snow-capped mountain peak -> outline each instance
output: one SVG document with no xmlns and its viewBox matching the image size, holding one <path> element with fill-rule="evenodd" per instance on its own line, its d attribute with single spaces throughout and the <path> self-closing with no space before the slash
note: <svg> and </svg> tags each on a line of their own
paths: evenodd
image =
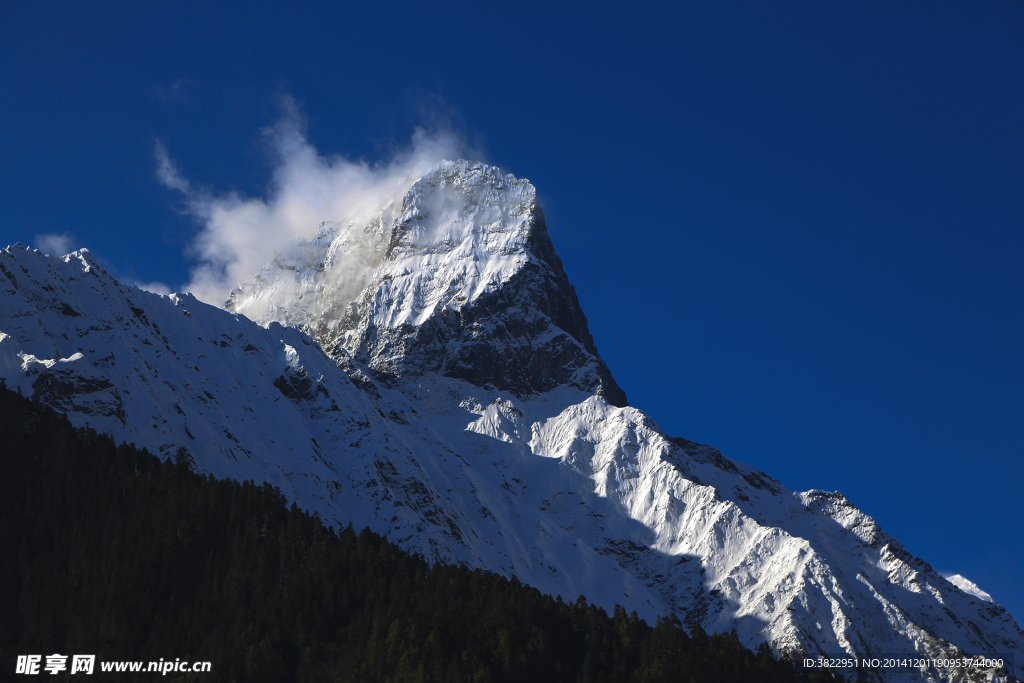
<svg viewBox="0 0 1024 683">
<path fill-rule="evenodd" d="M 1024 633 L 1003 608 L 949 581 L 911 554 L 838 491 L 791 492 L 770 476 L 702 444 L 667 435 L 649 415 L 629 405 L 598 353 L 572 286 L 550 241 L 533 185 L 493 167 L 457 160 L 436 166 L 364 225 L 323 223 L 314 239 L 299 242 L 232 293 L 225 312 L 186 295 L 160 296 L 118 283 L 85 249 L 58 260 L 16 245 L 0 252 L 0 380 L 69 415 L 70 419 L 167 456 L 184 447 L 201 471 L 270 483 L 331 523 L 366 525 L 432 560 L 464 563 L 504 573 L 571 601 L 581 593 L 608 609 L 617 603 L 650 619 L 669 611 L 710 631 L 735 628 L 747 644 L 825 654 L 916 654 L 939 658 L 1016 652 L 1018 677 L 1024 675 Z M 933 667 L 918 671 L 881 672 L 884 680 L 953 680 L 957 671 Z"/>
<path fill-rule="evenodd" d="M 226 307 L 264 324 L 274 320 L 306 330 L 333 356 L 352 355 L 384 378 L 411 380 L 427 371 L 528 396 L 567 384 L 604 395 L 613 404 L 624 405 L 627 400 L 598 353 L 575 292 L 550 241 L 533 185 L 491 166 L 462 160 L 442 162 L 413 184 L 404 197 L 400 211 L 388 204 L 369 225 L 337 227 L 325 223 L 314 240 L 299 242 L 291 252 L 280 256 L 256 278 L 238 287 Z"/>
</svg>

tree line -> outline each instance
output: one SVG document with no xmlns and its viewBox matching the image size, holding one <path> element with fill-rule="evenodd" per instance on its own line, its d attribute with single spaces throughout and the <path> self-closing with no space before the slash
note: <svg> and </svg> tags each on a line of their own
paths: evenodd
<svg viewBox="0 0 1024 683">
<path fill-rule="evenodd" d="M 697 625 L 687 630 L 673 614 L 652 625 L 616 606 L 611 615 L 580 597 L 571 603 L 492 572 L 460 566 L 430 564 L 367 529 L 329 528 L 319 517 L 288 504 L 279 490 L 267 484 L 216 479 L 195 473 L 186 450 L 166 460 L 88 429 L 75 429 L 65 417 L 0 386 L 0 656 L 5 676 L 14 673 L 17 654 L 96 654 L 98 660 L 211 660 L 210 673 L 168 675 L 162 679 L 212 682 L 351 681 L 469 683 L 529 682 L 812 683 L 843 680 L 829 672 L 808 672 L 790 659 L 774 657 L 767 645 L 745 649 L 734 632 L 708 635 Z M 119 674 L 117 680 L 152 680 L 155 673 Z M 65 673 L 47 679 L 77 679 Z"/>
</svg>

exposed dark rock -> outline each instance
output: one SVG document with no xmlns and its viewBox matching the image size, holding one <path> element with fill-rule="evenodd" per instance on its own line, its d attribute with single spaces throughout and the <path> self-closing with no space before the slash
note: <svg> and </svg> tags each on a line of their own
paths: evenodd
<svg viewBox="0 0 1024 683">
<path fill-rule="evenodd" d="M 535 206 L 526 248 L 533 257 L 500 287 L 456 309 L 442 308 L 419 326 L 404 325 L 396 329 L 383 330 L 368 326 L 355 355 L 384 378 L 410 377 L 427 371 L 461 379 L 481 387 L 493 387 L 523 397 L 552 390 L 563 383 L 598 393 L 615 406 L 627 406 L 626 393 L 618 386 L 598 352 L 576 294 L 553 247 L 539 206 Z"/>
<path fill-rule="evenodd" d="M 119 391 L 108 379 L 82 377 L 67 371 L 49 370 L 41 373 L 32 384 L 36 400 L 63 412 L 74 412 L 116 417 L 123 425 L 127 417 Z"/>
</svg>

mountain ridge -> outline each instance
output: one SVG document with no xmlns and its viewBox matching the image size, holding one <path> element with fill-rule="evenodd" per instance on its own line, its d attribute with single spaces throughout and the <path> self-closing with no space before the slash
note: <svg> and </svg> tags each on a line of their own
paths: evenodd
<svg viewBox="0 0 1024 683">
<path fill-rule="evenodd" d="M 122 286 L 83 251 L 55 260 L 17 247 L 0 253 L 4 306 L 0 320 L 0 378 L 64 410 L 77 422 L 93 421 L 165 455 L 184 444 L 204 472 L 279 484 L 287 497 L 331 520 L 365 524 L 433 560 L 467 563 L 518 577 L 551 594 L 584 594 L 601 605 L 622 604 L 649 618 L 671 610 L 712 632 L 736 627 L 745 643 L 810 652 L 960 654 L 1024 653 L 1024 633 L 1005 610 L 958 589 L 905 549 L 839 492 L 791 492 L 768 475 L 700 444 L 667 435 L 644 413 L 630 406 L 602 360 L 549 237 L 532 185 L 484 164 L 445 161 L 412 186 L 400 207 L 389 205 L 368 226 L 321 225 L 320 232 L 231 293 L 226 312 L 181 295 L 163 297 Z M 883 680 L 951 679 L 955 671 L 883 674 Z"/>
</svg>

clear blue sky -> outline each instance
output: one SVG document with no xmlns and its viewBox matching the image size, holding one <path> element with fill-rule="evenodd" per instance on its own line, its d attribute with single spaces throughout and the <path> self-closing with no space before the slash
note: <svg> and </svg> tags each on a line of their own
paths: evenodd
<svg viewBox="0 0 1024 683">
<path fill-rule="evenodd" d="M 308 119 L 310 141 L 320 152 L 378 161 L 408 142 L 414 126 L 448 121 L 490 160 L 538 186 L 553 238 L 579 294 L 599 348 L 634 405 L 647 411 L 671 433 L 718 446 L 729 456 L 759 466 L 793 489 L 838 489 L 937 569 L 969 576 L 1024 622 L 1024 515 L 1020 501 L 1024 467 L 1024 5 L 1020 2 L 754 3 L 667 3 L 657 8 L 570 3 L 363 4 L 338 10 L 340 3 L 38 2 L 0 5 L 0 243 L 32 242 L 36 235 L 69 233 L 124 279 L 183 284 L 192 265 L 187 250 L 199 226 L 180 211 L 181 199 L 155 179 L 154 144 L 162 141 L 187 177 L 218 192 L 264 195 L 273 168 L 259 131 L 279 118 L 282 95 L 295 97 Z"/>
</svg>

